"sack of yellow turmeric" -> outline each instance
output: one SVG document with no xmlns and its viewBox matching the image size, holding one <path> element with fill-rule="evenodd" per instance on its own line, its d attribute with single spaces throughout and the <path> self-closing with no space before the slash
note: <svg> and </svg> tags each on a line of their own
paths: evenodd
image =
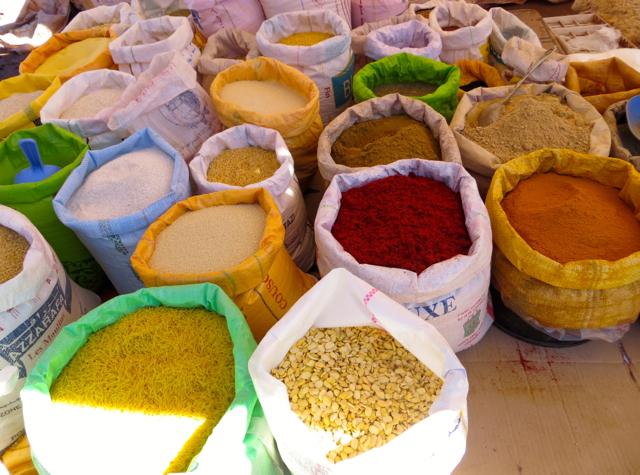
<svg viewBox="0 0 640 475">
<path fill-rule="evenodd" d="M 51 97 L 61 86 L 60 79 L 54 75 L 40 75 L 25 74 L 0 81 L 0 141 L 15 131 L 31 128 L 40 125 L 40 111 Z"/>
<path fill-rule="evenodd" d="M 71 31 L 53 35 L 46 43 L 32 51 L 26 59 L 19 65 L 20 74 L 28 73 L 50 75 L 57 75 L 63 83 L 74 76 L 86 71 L 113 68 L 114 64 L 109 48 L 109 43 L 118 36 L 110 29 L 94 29 Z"/>
<path fill-rule="evenodd" d="M 284 245 L 285 232 L 280 212 L 269 193 L 262 188 L 223 191 L 194 197 L 177 203 L 147 229 L 131 258 L 133 268 L 147 287 L 210 282 L 220 286 L 242 311 L 256 340 L 260 341 L 267 332 L 315 282 L 314 278 L 301 271 L 294 263 Z"/>
<path fill-rule="evenodd" d="M 593 339 L 618 340 L 637 318 L 640 311 L 640 252 L 633 252 L 640 240 L 633 237 L 631 230 L 640 234 L 640 226 L 636 224 L 640 203 L 640 175 L 630 163 L 618 159 L 582 154 L 566 150 L 544 149 L 505 163 L 495 173 L 485 202 L 491 219 L 495 250 L 493 260 L 492 281 L 501 294 L 505 304 L 525 320 L 559 339 Z M 588 226 L 597 225 L 597 219 L 609 222 L 613 214 L 622 216 L 625 209 L 628 216 L 621 227 L 614 223 L 591 230 Z M 528 188 L 527 194 L 508 195 L 523 182 Z M 506 215 L 517 205 L 520 210 L 517 215 Z M 595 186 L 607 195 L 596 195 Z M 547 174 L 543 186 L 539 174 Z M 611 214 L 611 205 L 621 210 Z M 596 184 L 612 187 L 607 190 Z M 586 178 L 578 180 L 570 177 Z"/>
<path fill-rule="evenodd" d="M 595 61 L 570 63 L 565 80 L 567 88 L 580 94 L 602 114 L 613 104 L 620 101 L 629 99 L 640 94 L 640 73 L 619 58 L 614 57 Z"/>
<path fill-rule="evenodd" d="M 319 91 L 314 82 L 301 72 L 272 58 L 259 57 L 231 67 L 217 75 L 210 88 L 210 94 L 219 119 L 227 128 L 247 123 L 277 130 L 283 138 L 294 160 L 294 167 L 302 192 L 306 189 L 317 169 L 316 149 L 319 137 L 323 129 L 322 121 L 319 112 Z M 263 114 L 242 108 L 232 102 L 222 99 L 221 94 L 222 88 L 235 81 L 274 81 L 284 85 L 308 99 L 307 103 L 304 107 L 288 112 L 273 114 Z"/>
<path fill-rule="evenodd" d="M 507 85 L 498 70 L 492 66 L 483 62 L 474 60 L 464 59 L 453 63 L 460 71 L 460 88 L 458 91 L 458 97 L 459 101 L 465 93 L 465 92 L 479 87 L 498 87 Z"/>
</svg>

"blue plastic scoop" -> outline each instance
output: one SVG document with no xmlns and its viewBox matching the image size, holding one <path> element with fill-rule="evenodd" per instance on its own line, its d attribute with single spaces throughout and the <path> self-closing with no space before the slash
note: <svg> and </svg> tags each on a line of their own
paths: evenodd
<svg viewBox="0 0 640 475">
<path fill-rule="evenodd" d="M 626 113 L 628 126 L 630 130 L 636 138 L 636 139 L 640 140 L 640 94 L 628 100 L 626 108 Z"/>
<path fill-rule="evenodd" d="M 59 171 L 62 167 L 51 165 L 43 165 L 36 140 L 29 138 L 19 140 L 18 144 L 31 166 L 17 173 L 14 179 L 14 184 L 31 183 L 41 181 L 53 175 Z"/>
</svg>

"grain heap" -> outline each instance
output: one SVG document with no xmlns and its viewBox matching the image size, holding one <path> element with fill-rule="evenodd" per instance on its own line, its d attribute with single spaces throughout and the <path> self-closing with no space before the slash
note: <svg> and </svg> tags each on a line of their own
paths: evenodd
<svg viewBox="0 0 640 475">
<path fill-rule="evenodd" d="M 62 75 L 69 74 L 91 62 L 97 58 L 105 49 L 110 42 L 110 38 L 102 37 L 88 38 L 84 40 L 70 44 L 70 45 L 48 57 L 41 65 L 36 68 L 34 74 L 51 74 Z"/>
<path fill-rule="evenodd" d="M 0 285 L 16 277 L 22 270 L 25 257 L 30 245 L 28 241 L 22 236 L 6 226 L 0 225 Z"/>
<path fill-rule="evenodd" d="M 335 36 L 334 34 L 318 32 L 305 32 L 301 33 L 297 33 L 284 38 L 277 43 L 292 46 L 312 46 L 322 41 L 326 40 Z"/>
<path fill-rule="evenodd" d="M 404 82 L 381 85 L 373 88 L 372 92 L 378 97 L 382 97 L 389 94 L 397 93 L 409 97 L 421 97 L 435 92 L 439 86 L 421 81 L 417 81 L 413 82 Z"/>
<path fill-rule="evenodd" d="M 264 232 L 267 214 L 258 204 L 236 204 L 215 206 L 185 213 L 177 219 L 157 236 L 155 250 L 149 261 L 150 268 L 162 273 L 191 274 L 202 274 L 226 270 L 236 267 L 258 251 Z"/>
<path fill-rule="evenodd" d="M 235 81 L 224 86 L 220 93 L 221 100 L 232 102 L 241 109 L 252 111 L 265 115 L 281 114 L 300 109 L 305 107 L 309 101 L 306 97 L 283 84 L 273 81 Z"/>
<path fill-rule="evenodd" d="M 309 428 L 322 436 L 328 460 L 335 463 L 350 458 L 385 444 L 428 416 L 430 407 L 439 395 L 443 382 L 409 352 L 390 334 L 372 327 L 347 327 L 323 329 L 313 327 L 289 350 L 282 363 L 270 373 L 286 385 L 292 409 Z"/>
<path fill-rule="evenodd" d="M 121 89 L 101 89 L 82 97 L 75 102 L 61 114 L 60 119 L 70 119 L 93 118 L 101 111 L 114 105 L 119 101 L 124 91 Z"/>
<path fill-rule="evenodd" d="M 76 418 L 68 420 L 60 433 L 79 434 L 90 439 L 94 453 L 73 452 L 74 465 L 88 467 L 100 460 L 102 473 L 106 473 L 103 464 L 111 469 L 111 473 L 173 473 L 186 471 L 191 460 L 199 451 L 235 397 L 235 378 L 233 346 L 225 318 L 214 312 L 202 309 L 151 307 L 138 310 L 90 335 L 87 342 L 79 349 L 51 386 L 54 418 L 75 413 Z M 122 447 L 119 438 L 108 430 L 114 428 L 138 436 L 134 447 Z M 183 429 L 174 431 L 173 426 Z"/>
<path fill-rule="evenodd" d="M 279 169 L 280 164 L 274 151 L 263 150 L 258 147 L 243 147 L 243 148 L 223 150 L 211 163 L 207 172 L 207 180 L 210 182 L 222 183 L 234 186 L 242 187 L 263 181 L 271 177 Z"/>
<path fill-rule="evenodd" d="M 332 146 L 331 155 L 335 162 L 350 167 L 368 167 L 379 165 L 388 164 L 402 159 L 419 158 L 430 160 L 441 160 L 441 152 L 439 144 L 427 126 L 405 115 L 399 115 L 356 123 L 342 133 Z"/>
<path fill-rule="evenodd" d="M 37 91 L 22 93 L 16 93 L 4 99 L 0 100 L 0 122 L 23 110 L 44 93 L 44 90 L 39 90 Z"/>
<path fill-rule="evenodd" d="M 82 184 L 69 200 L 67 208 L 79 218 L 88 220 L 109 219 L 130 215 L 138 212 L 146 208 L 170 192 L 175 163 L 172 157 L 159 148 L 147 148 L 138 151 L 127 153 L 111 161 L 89 174 Z"/>
<path fill-rule="evenodd" d="M 589 152 L 591 126 L 585 123 L 584 117 L 570 108 L 561 97 L 544 93 L 537 96 L 526 94 L 513 97 L 507 105 L 503 115 L 495 122 L 485 128 L 478 126 L 477 119 L 483 109 L 501 99 L 476 103 L 467 116 L 462 135 L 495 155 L 504 163 L 518 157 L 543 148 L 567 149 L 582 153 Z"/>
<path fill-rule="evenodd" d="M 621 190 L 584 178 L 547 173 L 534 175 L 519 183 L 513 191 L 506 195 L 501 204 L 511 225 L 532 249 L 561 264 L 574 261 L 600 259 L 613 262 L 640 251 L 640 224 L 634 214 L 634 210 L 618 197 Z"/>
</svg>

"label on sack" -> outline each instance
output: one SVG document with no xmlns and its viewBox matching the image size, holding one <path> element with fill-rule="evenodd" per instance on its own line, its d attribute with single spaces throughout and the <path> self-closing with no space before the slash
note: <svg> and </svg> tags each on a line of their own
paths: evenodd
<svg viewBox="0 0 640 475">
<path fill-rule="evenodd" d="M 338 75 L 332 78 L 332 85 L 334 92 L 335 107 L 337 108 L 352 100 L 353 94 L 353 87 L 352 89 L 353 82 L 355 58 L 355 55 L 352 54 L 349 62 L 345 70 Z"/>
</svg>

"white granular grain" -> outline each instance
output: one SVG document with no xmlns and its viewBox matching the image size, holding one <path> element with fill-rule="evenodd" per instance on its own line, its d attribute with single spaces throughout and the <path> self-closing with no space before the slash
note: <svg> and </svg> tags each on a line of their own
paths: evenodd
<svg viewBox="0 0 640 475">
<path fill-rule="evenodd" d="M 125 154 L 109 162 L 88 175 L 82 185 L 72 196 L 67 204 L 67 208 L 79 218 L 87 220 L 108 219 L 131 215 L 146 208 L 170 192 L 175 162 L 172 157 L 159 148 L 147 148 L 141 150 Z"/>
<path fill-rule="evenodd" d="M 70 119 L 93 118 L 101 111 L 114 105 L 119 101 L 124 91 L 121 89 L 101 89 L 80 98 L 61 114 L 60 119 Z"/>
<path fill-rule="evenodd" d="M 267 216 L 264 210 L 257 204 L 239 204 L 235 205 L 222 205 L 189 212 L 181 216 L 157 236 L 154 253 L 149 261 L 149 267 L 162 273 L 193 274 L 202 274 L 226 270 L 236 267 L 257 252 L 263 235 Z"/>
<path fill-rule="evenodd" d="M 273 81 L 237 81 L 228 84 L 223 87 L 220 93 L 222 100 L 232 102 L 242 109 L 256 112 L 265 115 L 280 114 L 300 109 L 306 106 L 309 101 L 306 97 L 283 84 Z"/>
<path fill-rule="evenodd" d="M 23 110 L 32 102 L 44 93 L 44 89 L 32 92 L 24 93 L 16 93 L 4 99 L 0 100 L 0 121 L 6 120 L 14 114 Z"/>
</svg>

